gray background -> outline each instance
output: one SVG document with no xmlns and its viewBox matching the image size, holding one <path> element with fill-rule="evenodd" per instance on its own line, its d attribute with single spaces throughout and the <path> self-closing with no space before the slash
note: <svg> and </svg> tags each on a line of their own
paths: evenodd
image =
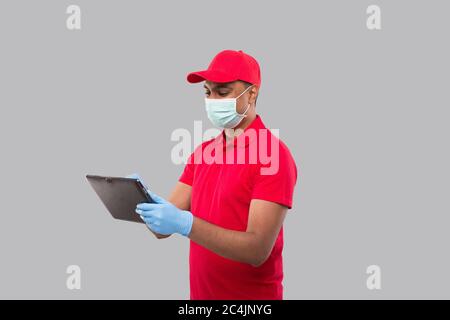
<svg viewBox="0 0 450 320">
<path fill-rule="evenodd" d="M 449 1 L 440 1 L 130 1 L 0 1 L 0 128 L 1 150 L 0 183 L 0 298 L 117 298 L 184 299 L 189 297 L 188 266 L 188 241 L 179 235 L 157 242 L 143 225 L 117 222 L 111 218 L 85 180 L 85 173 L 123 175 L 138 171 L 155 192 L 167 196 L 184 167 L 171 163 L 170 151 L 175 144 L 169 137 L 175 128 L 193 129 L 193 120 L 203 120 L 206 127 L 211 127 L 203 110 L 203 87 L 186 83 L 186 72 L 204 69 L 215 54 L 224 49 L 241 49 L 257 57 L 262 69 L 262 85 L 257 107 L 267 126 L 280 129 L 280 135 L 294 154 L 300 174 L 293 207 L 285 222 L 284 281 L 286 299 L 321 298 L 450 298 L 449 219 L 449 101 L 448 90 L 449 60 Z M 369 31 L 366 27 L 366 7 L 372 3 L 382 6 L 382 31 Z M 71 291 L 66 288 L 66 266 L 77 263 L 82 268 L 82 291 Z M 77 3 L 82 9 L 82 31 L 66 30 L 66 7 Z M 382 290 L 372 292 L 366 288 L 366 268 L 373 263 L 382 269 Z"/>
</svg>

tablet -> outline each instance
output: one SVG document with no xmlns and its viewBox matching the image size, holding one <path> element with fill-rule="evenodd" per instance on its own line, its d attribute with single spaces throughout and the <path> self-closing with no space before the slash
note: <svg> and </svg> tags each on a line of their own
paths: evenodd
<svg viewBox="0 0 450 320">
<path fill-rule="evenodd" d="M 154 203 L 143 184 L 138 180 L 134 178 L 114 177 L 91 175 L 85 175 L 88 181 L 100 199 L 113 217 L 116 219 L 134 222 L 145 223 L 135 211 L 137 204 L 142 202 Z"/>
</svg>

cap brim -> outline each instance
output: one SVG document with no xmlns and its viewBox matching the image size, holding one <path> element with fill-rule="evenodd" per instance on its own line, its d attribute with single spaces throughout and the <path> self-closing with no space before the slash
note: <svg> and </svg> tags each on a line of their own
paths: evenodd
<svg viewBox="0 0 450 320">
<path fill-rule="evenodd" d="M 187 81 L 191 83 L 196 83 L 207 80 L 209 81 L 222 83 L 223 82 L 230 82 L 238 80 L 223 72 L 215 70 L 205 70 L 203 71 L 193 72 L 188 74 L 187 77 Z"/>
</svg>

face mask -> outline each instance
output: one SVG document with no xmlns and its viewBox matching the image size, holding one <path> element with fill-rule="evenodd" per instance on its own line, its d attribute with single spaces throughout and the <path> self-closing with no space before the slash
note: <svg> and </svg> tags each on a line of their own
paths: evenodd
<svg viewBox="0 0 450 320">
<path fill-rule="evenodd" d="M 237 126 L 246 116 L 246 114 L 251 104 L 249 104 L 243 114 L 239 114 L 236 110 L 237 99 L 253 86 L 249 86 L 247 89 L 242 92 L 239 96 L 235 98 L 215 99 L 211 99 L 205 98 L 205 105 L 208 117 L 213 124 L 217 127 L 222 128 L 233 128 Z"/>
</svg>

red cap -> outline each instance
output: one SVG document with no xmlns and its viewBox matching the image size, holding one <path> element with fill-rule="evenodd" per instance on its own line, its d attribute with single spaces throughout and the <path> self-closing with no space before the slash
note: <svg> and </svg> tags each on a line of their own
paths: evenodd
<svg viewBox="0 0 450 320">
<path fill-rule="evenodd" d="M 195 83 L 207 80 L 214 82 L 230 82 L 238 80 L 245 81 L 260 86 L 261 82 L 260 68 L 258 62 L 251 56 L 245 53 L 241 50 L 237 51 L 231 50 L 225 50 L 220 52 L 215 56 L 206 70 L 196 72 L 192 72 L 187 75 L 187 81 L 191 83 Z"/>
</svg>

